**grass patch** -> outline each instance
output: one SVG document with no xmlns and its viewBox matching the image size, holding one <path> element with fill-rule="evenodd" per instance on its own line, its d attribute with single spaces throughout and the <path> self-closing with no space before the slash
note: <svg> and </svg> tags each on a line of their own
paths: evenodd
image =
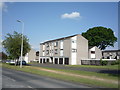
<svg viewBox="0 0 120 90">
<path fill-rule="evenodd" d="M 89 76 L 93 76 L 101 78 L 106 79 L 118 80 L 118 75 L 112 74 L 106 74 L 93 72 L 84 71 L 76 70 L 70 70 L 58 69 L 45 67 L 44 68 L 52 70 L 61 71 L 70 73 L 75 74 Z M 43 67 L 42 66 L 42 68 L 43 68 Z"/>
<path fill-rule="evenodd" d="M 91 85 L 99 87 L 103 87 L 116 88 L 119 86 L 116 84 L 110 83 L 112 82 L 107 83 L 102 81 L 94 80 L 87 79 L 78 77 L 71 76 L 67 75 L 63 75 L 50 72 L 40 70 L 36 69 L 31 66 L 23 66 L 23 68 L 19 68 L 19 66 L 10 65 L 4 64 L 1 66 L 8 68 L 17 70 L 26 72 L 35 74 L 49 77 L 62 80 L 73 82 L 78 83 L 84 83 L 82 84 L 90 85 L 91 87 Z M 78 72 L 74 71 L 76 72 L 69 70 L 71 71 L 68 70 L 64 70 L 67 72 L 69 73 L 67 74 L 72 73 L 77 73 L 82 74 L 82 72 Z M 53 69 L 56 70 L 58 69 Z M 39 68 L 38 66 L 37 68 Z M 62 71 L 61 69 L 60 71 Z"/>
<path fill-rule="evenodd" d="M 89 65 L 66 65 L 64 66 L 71 67 L 79 67 L 92 68 L 96 68 L 105 69 L 118 70 L 118 65 L 111 65 L 101 66 Z"/>
</svg>

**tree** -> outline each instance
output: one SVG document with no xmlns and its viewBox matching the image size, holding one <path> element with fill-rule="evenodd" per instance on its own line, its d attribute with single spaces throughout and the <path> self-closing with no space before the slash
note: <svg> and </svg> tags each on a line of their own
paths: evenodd
<svg viewBox="0 0 120 90">
<path fill-rule="evenodd" d="M 7 59 L 7 55 L 3 52 L 0 52 L 0 59 L 2 60 L 6 60 Z"/>
<path fill-rule="evenodd" d="M 2 42 L 3 46 L 8 54 L 10 54 L 8 55 L 14 59 L 14 60 L 19 59 L 19 58 L 21 54 L 21 48 L 22 34 L 18 33 L 19 32 L 14 31 L 13 35 L 9 33 L 8 33 L 6 37 L 5 35 L 5 40 Z M 23 36 L 23 55 L 24 57 L 26 53 L 29 52 L 30 48 L 30 46 L 28 42 L 29 41 L 27 37 L 25 36 Z"/>
<path fill-rule="evenodd" d="M 88 32 L 82 33 L 82 37 L 83 35 L 87 40 L 88 38 L 89 44 L 89 46 L 96 46 L 100 49 L 103 50 L 107 47 L 111 46 L 114 47 L 114 43 L 118 40 L 117 39 L 114 35 L 114 31 L 113 33 L 112 29 L 103 27 L 92 27 L 94 28 L 90 28 L 89 30 L 86 31 Z"/>
</svg>

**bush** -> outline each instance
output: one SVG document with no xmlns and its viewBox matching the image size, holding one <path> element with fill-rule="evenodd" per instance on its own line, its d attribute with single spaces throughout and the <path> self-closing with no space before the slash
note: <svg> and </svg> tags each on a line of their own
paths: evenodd
<svg viewBox="0 0 120 90">
<path fill-rule="evenodd" d="M 108 63 L 108 61 L 103 60 L 105 61 L 103 61 L 101 58 L 100 63 L 103 67 L 103 65 L 107 65 Z"/>
<path fill-rule="evenodd" d="M 115 61 L 114 61 L 110 64 L 113 65 L 118 65 L 119 64 L 120 66 L 120 59 Z"/>
</svg>

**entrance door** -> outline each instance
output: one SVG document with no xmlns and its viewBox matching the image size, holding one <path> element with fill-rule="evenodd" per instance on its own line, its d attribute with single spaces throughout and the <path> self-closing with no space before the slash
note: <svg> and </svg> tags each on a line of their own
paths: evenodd
<svg viewBox="0 0 120 90">
<path fill-rule="evenodd" d="M 45 59 L 43 59 L 43 63 L 45 63 Z"/>
<path fill-rule="evenodd" d="M 40 59 L 40 63 L 42 63 L 42 59 Z"/>
<path fill-rule="evenodd" d="M 58 64 L 58 58 L 55 58 L 55 64 Z"/>
<path fill-rule="evenodd" d="M 63 64 L 63 58 L 59 58 L 59 64 Z"/>
<path fill-rule="evenodd" d="M 69 65 L 69 58 L 65 58 L 65 64 L 68 65 Z"/>
<path fill-rule="evenodd" d="M 49 59 L 47 57 L 47 62 L 49 62 Z"/>
</svg>

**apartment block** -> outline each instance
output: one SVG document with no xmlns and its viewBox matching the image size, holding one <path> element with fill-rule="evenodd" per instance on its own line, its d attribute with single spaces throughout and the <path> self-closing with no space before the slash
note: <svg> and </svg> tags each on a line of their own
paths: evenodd
<svg viewBox="0 0 120 90">
<path fill-rule="evenodd" d="M 74 35 L 66 37 L 56 39 L 47 41 L 42 43 L 40 43 L 40 52 L 39 63 L 47 63 L 56 64 L 71 65 L 81 65 L 81 60 L 84 59 L 88 59 L 88 40 L 83 37 L 83 36 L 79 34 L 75 34 L 77 35 Z"/>
</svg>

